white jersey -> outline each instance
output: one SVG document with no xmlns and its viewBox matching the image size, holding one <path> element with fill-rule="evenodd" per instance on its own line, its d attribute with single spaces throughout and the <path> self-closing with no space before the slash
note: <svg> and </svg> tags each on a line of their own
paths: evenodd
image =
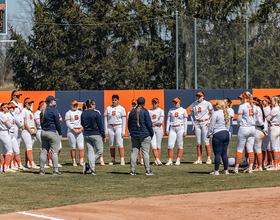
<svg viewBox="0 0 280 220">
<path fill-rule="evenodd" d="M 166 131 L 169 131 L 169 126 L 176 127 L 184 125 L 184 130 L 186 133 L 187 129 L 187 121 L 188 115 L 186 109 L 185 109 L 181 107 L 177 109 L 174 107 L 170 109 L 167 116 L 167 122 Z"/>
<path fill-rule="evenodd" d="M 41 129 L 40 115 L 41 111 L 39 110 L 37 110 L 34 114 L 34 119 L 36 126 L 37 129 Z"/>
<path fill-rule="evenodd" d="M 209 119 L 209 113 L 213 113 L 212 111 L 214 110 L 212 104 L 209 102 L 204 100 L 200 103 L 197 101 L 192 104 L 191 109 L 191 119 L 193 124 L 196 124 L 198 122 L 208 121 Z"/>
<path fill-rule="evenodd" d="M 252 108 L 250 104 L 250 103 L 246 102 L 248 103 L 242 103 L 239 107 L 238 112 L 237 125 L 240 126 L 255 126 L 255 116 L 254 116 L 256 108 L 254 108 L 254 113 Z"/>
<path fill-rule="evenodd" d="M 104 115 L 105 118 L 106 116 L 108 120 L 107 121 L 108 124 L 118 124 L 118 125 L 123 123 L 122 118 L 125 117 L 126 119 L 126 113 L 124 108 L 120 105 L 119 105 L 115 107 L 111 105 L 106 108 Z"/>
<path fill-rule="evenodd" d="M 0 112 L 0 131 L 7 130 L 11 128 L 12 127 L 12 123 L 10 123 L 8 118 L 7 115 L 2 112 Z"/>
<path fill-rule="evenodd" d="M 81 122 L 81 117 L 82 111 L 78 110 L 74 111 L 70 110 L 65 114 L 65 119 L 66 125 L 71 131 L 74 128 L 80 128 L 82 127 Z"/>
<path fill-rule="evenodd" d="M 162 109 L 158 108 L 156 109 L 152 108 L 149 110 L 148 111 L 151 118 L 153 127 L 160 127 L 162 125 L 164 118 L 164 111 Z"/>
<path fill-rule="evenodd" d="M 23 126 L 24 124 L 22 113 L 23 108 L 21 103 L 18 103 L 12 100 L 11 102 L 15 104 L 17 107 L 16 109 L 15 107 L 15 112 L 13 113 L 16 118 L 18 118 L 18 119 Z"/>
<path fill-rule="evenodd" d="M 270 114 L 271 110 L 270 106 L 265 107 L 263 109 L 265 114 L 265 118 L 266 117 Z"/>
<path fill-rule="evenodd" d="M 269 124 L 274 125 L 279 125 L 280 123 L 280 110 L 279 106 L 275 107 L 271 110 L 271 111 L 268 117 L 266 118 L 268 122 L 272 122 Z"/>
<path fill-rule="evenodd" d="M 25 107 L 22 111 L 22 115 L 25 120 L 26 125 L 27 124 L 30 129 L 34 129 L 35 127 L 34 117 L 33 113 L 29 110 L 28 111 Z"/>
<path fill-rule="evenodd" d="M 256 121 L 255 125 L 258 126 L 262 126 L 264 125 L 263 118 L 263 114 L 261 108 L 258 106 L 254 106 L 255 110 L 255 123 Z"/>
<path fill-rule="evenodd" d="M 12 125 L 12 126 L 9 130 L 10 133 L 14 133 L 15 131 L 15 127 L 16 129 L 15 125 L 16 126 L 21 127 L 22 126 L 18 119 L 12 114 L 14 113 L 8 113 L 4 114 L 6 115 L 9 121 Z"/>
<path fill-rule="evenodd" d="M 229 108 L 227 109 L 230 120 L 230 126 L 234 125 L 233 124 L 234 112 L 235 111 L 231 108 Z"/>
</svg>

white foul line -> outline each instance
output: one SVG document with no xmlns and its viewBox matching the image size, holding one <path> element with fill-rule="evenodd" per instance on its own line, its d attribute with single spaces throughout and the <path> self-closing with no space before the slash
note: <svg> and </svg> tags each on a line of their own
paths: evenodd
<svg viewBox="0 0 280 220">
<path fill-rule="evenodd" d="M 25 212 L 17 212 L 17 213 L 25 215 L 27 215 L 35 217 L 48 219 L 55 220 L 64 220 L 62 219 L 51 217 L 49 217 L 47 216 L 34 214 Z"/>
</svg>

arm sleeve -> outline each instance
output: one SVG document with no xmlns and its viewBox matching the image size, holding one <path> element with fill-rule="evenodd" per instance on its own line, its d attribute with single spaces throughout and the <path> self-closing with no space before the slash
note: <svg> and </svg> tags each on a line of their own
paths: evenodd
<svg viewBox="0 0 280 220">
<path fill-rule="evenodd" d="M 104 122 L 105 134 L 108 134 L 107 121 L 107 115 L 104 114 Z"/>
<path fill-rule="evenodd" d="M 207 135 L 208 137 L 212 135 L 214 131 L 216 119 L 217 118 L 217 114 L 213 113 L 211 118 L 210 125 L 209 126 Z"/>
<path fill-rule="evenodd" d="M 240 105 L 238 111 L 237 124 L 239 126 L 242 119 L 243 111 L 242 105 Z"/>
<path fill-rule="evenodd" d="M 277 113 L 277 109 L 275 112 L 275 109 L 272 109 L 270 113 L 266 118 L 266 119 L 269 123 L 276 115 Z"/>
<path fill-rule="evenodd" d="M 126 124 L 126 116 L 123 116 L 122 119 L 122 133 L 125 134 Z"/>
<path fill-rule="evenodd" d="M 52 112 L 52 113 L 54 116 L 54 122 L 57 130 L 60 136 L 61 134 L 62 136 L 61 127 L 61 126 L 59 114 L 58 112 Z"/>
<path fill-rule="evenodd" d="M 146 126 L 149 132 L 151 137 L 153 137 L 154 133 L 152 127 L 152 122 L 149 114 L 147 110 L 146 109 L 144 114 Z"/>
<path fill-rule="evenodd" d="M 209 104 L 208 109 L 210 114 L 212 115 L 214 113 L 214 109 L 211 103 L 209 101 Z"/>
<path fill-rule="evenodd" d="M 21 124 L 18 118 L 14 117 L 15 123 L 19 128 L 23 126 L 22 122 Z M 40 126 L 40 118 L 38 119 L 34 122 L 39 123 Z M 37 124 L 36 125 L 37 127 Z"/>
<path fill-rule="evenodd" d="M 14 125 L 11 123 L 6 115 L 2 115 L 1 119 L 0 120 L 1 120 L 4 125 L 5 123 L 5 126 L 9 129 Z"/>
<path fill-rule="evenodd" d="M 101 115 L 97 114 L 96 115 L 96 119 L 97 125 L 99 129 L 99 131 L 102 137 L 105 138 L 104 128 L 103 125 L 101 117 Z"/>
<path fill-rule="evenodd" d="M 190 112 L 191 111 L 190 117 L 192 124 L 197 124 L 195 123 L 194 114 L 193 106 L 192 104 L 191 108 Z"/>
<path fill-rule="evenodd" d="M 130 111 L 128 114 L 128 130 L 130 134 L 130 124 L 131 123 L 130 119 L 131 121 L 130 116 Z"/>
<path fill-rule="evenodd" d="M 188 122 L 188 116 L 187 111 L 185 111 L 184 118 L 184 132 L 187 132 Z"/>
<path fill-rule="evenodd" d="M 74 126 L 71 124 L 70 119 L 70 113 L 67 112 L 65 115 L 65 119 L 66 125 L 70 130 L 72 130 Z"/>
<path fill-rule="evenodd" d="M 170 123 L 170 116 L 171 118 L 170 113 L 169 111 L 168 113 L 166 125 L 166 131 L 169 131 Z"/>
</svg>

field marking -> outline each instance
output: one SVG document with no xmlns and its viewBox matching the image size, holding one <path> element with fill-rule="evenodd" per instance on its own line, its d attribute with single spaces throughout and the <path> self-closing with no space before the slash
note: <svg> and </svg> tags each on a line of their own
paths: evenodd
<svg viewBox="0 0 280 220">
<path fill-rule="evenodd" d="M 19 214 L 27 215 L 35 217 L 48 219 L 55 220 L 65 220 L 63 219 L 56 218 L 52 217 L 49 217 L 47 216 L 34 214 L 25 212 L 16 212 Z"/>
</svg>

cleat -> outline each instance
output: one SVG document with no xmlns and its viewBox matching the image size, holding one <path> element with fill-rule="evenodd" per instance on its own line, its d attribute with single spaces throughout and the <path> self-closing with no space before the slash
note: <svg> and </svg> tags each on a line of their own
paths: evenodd
<svg viewBox="0 0 280 220">
<path fill-rule="evenodd" d="M 8 168 L 4 170 L 4 172 L 8 172 L 15 173 L 16 171 L 10 168 Z"/>
<path fill-rule="evenodd" d="M 277 171 L 278 169 L 279 168 L 271 167 L 266 169 L 268 171 Z"/>
<path fill-rule="evenodd" d="M 206 164 L 212 164 L 212 160 L 208 159 L 206 162 Z"/>
<path fill-rule="evenodd" d="M 177 159 L 175 165 L 180 165 L 180 161 L 181 160 Z"/>
<path fill-rule="evenodd" d="M 102 166 L 106 166 L 105 165 L 104 161 L 100 161 L 100 165 Z"/>
<path fill-rule="evenodd" d="M 254 171 L 251 169 L 247 168 L 247 169 L 242 172 L 244 173 L 252 173 Z"/>
<path fill-rule="evenodd" d="M 122 166 L 126 165 L 125 164 L 125 161 L 121 161 L 120 164 Z"/>
<path fill-rule="evenodd" d="M 40 170 L 39 173 L 41 175 L 45 175 L 45 171 L 44 170 Z"/>
<path fill-rule="evenodd" d="M 64 175 L 64 173 L 59 170 L 58 171 L 54 171 L 53 174 L 54 175 Z"/>
<path fill-rule="evenodd" d="M 211 172 L 210 175 L 219 175 L 219 171 L 215 171 L 215 170 Z"/>
<path fill-rule="evenodd" d="M 152 170 L 147 170 L 149 171 L 146 171 L 146 175 L 154 175 L 156 174 L 151 171 Z"/>
<path fill-rule="evenodd" d="M 51 163 L 48 164 L 50 165 L 48 166 L 53 167 L 53 164 Z"/>
<path fill-rule="evenodd" d="M 220 173 L 223 174 L 228 175 L 229 173 L 229 171 L 228 170 L 224 170 Z"/>
<path fill-rule="evenodd" d="M 35 164 L 31 166 L 31 169 L 40 169 L 40 167 Z"/>
<path fill-rule="evenodd" d="M 14 166 L 10 169 L 16 170 L 14 171 L 18 170 L 18 167 Z"/>
<path fill-rule="evenodd" d="M 19 170 L 24 170 L 22 171 L 29 170 L 23 166 L 21 166 L 20 165 Z"/>
<path fill-rule="evenodd" d="M 196 164 L 194 165 L 198 164 L 202 164 L 202 161 L 200 160 L 195 161 L 193 164 Z"/>
<path fill-rule="evenodd" d="M 155 160 L 153 164 L 153 165 L 157 166 L 158 164 L 157 160 Z"/>
<path fill-rule="evenodd" d="M 163 165 L 161 161 L 157 161 L 157 165 L 160 166 L 162 166 Z"/>
<path fill-rule="evenodd" d="M 109 165 L 115 165 L 115 161 L 112 161 L 107 164 Z"/>
<path fill-rule="evenodd" d="M 44 167 L 46 169 L 50 168 L 51 167 L 45 164 Z"/>
<path fill-rule="evenodd" d="M 96 175 L 96 171 L 94 170 L 92 170 L 91 175 Z"/>
<path fill-rule="evenodd" d="M 30 169 L 31 169 L 31 166 L 32 165 L 28 164 L 24 167 Z"/>
<path fill-rule="evenodd" d="M 254 172 L 258 172 L 263 171 L 262 167 L 257 168 L 259 167 L 256 168 L 252 171 Z"/>
<path fill-rule="evenodd" d="M 136 175 L 136 172 L 135 171 L 131 171 L 130 174 L 131 175 Z"/>
<path fill-rule="evenodd" d="M 84 164 L 84 162 L 80 162 L 80 166 L 83 166 Z"/>
<path fill-rule="evenodd" d="M 237 174 L 238 174 L 238 169 L 233 169 L 232 173 Z"/>
<path fill-rule="evenodd" d="M 141 167 L 142 166 L 144 166 L 144 163 L 142 159 L 140 162 Z"/>
<path fill-rule="evenodd" d="M 246 161 L 242 161 L 244 162 L 240 163 L 240 167 L 248 166 L 248 162 Z"/>
<path fill-rule="evenodd" d="M 168 162 L 164 165 L 170 166 L 168 165 L 173 165 L 173 164 L 172 160 L 168 160 Z"/>
<path fill-rule="evenodd" d="M 84 163 L 83 170 L 83 174 L 87 174 L 86 173 L 89 169 L 88 163 Z"/>
<path fill-rule="evenodd" d="M 263 167 L 265 168 L 265 169 L 273 167 L 273 165 L 268 165 Z"/>
<path fill-rule="evenodd" d="M 77 167 L 77 163 L 75 162 L 73 162 L 73 166 L 76 167 Z"/>
<path fill-rule="evenodd" d="M 61 168 L 62 166 L 62 165 L 58 163 L 58 168 Z"/>
</svg>

